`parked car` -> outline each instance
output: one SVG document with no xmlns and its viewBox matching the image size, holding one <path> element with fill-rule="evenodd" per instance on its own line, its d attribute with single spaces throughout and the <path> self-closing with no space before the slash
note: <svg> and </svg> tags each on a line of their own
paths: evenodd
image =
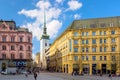
<svg viewBox="0 0 120 80">
<path fill-rule="evenodd" d="M 29 72 L 25 71 L 20 72 L 23 74 L 27 74 Z"/>
</svg>

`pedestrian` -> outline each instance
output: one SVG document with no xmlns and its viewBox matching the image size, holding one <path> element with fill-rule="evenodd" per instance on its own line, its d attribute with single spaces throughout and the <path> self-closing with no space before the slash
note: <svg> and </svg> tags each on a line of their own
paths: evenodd
<svg viewBox="0 0 120 80">
<path fill-rule="evenodd" d="M 37 80 L 37 74 L 38 73 L 34 72 L 34 79 Z"/>
<path fill-rule="evenodd" d="M 28 73 L 26 71 L 25 76 L 28 77 Z"/>
</svg>

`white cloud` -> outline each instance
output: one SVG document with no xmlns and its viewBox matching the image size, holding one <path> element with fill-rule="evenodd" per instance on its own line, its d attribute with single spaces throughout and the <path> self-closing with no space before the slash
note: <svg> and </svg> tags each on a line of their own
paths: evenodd
<svg viewBox="0 0 120 80">
<path fill-rule="evenodd" d="M 80 19 L 81 17 L 81 15 L 79 14 L 75 14 L 74 17 L 74 19 Z"/>
<path fill-rule="evenodd" d="M 58 32 L 62 25 L 62 23 L 57 20 L 53 20 L 47 24 L 48 28 L 47 26 L 48 30 L 48 34 L 51 34 L 51 36 L 49 36 L 55 38 L 56 37 Z"/>
<path fill-rule="evenodd" d="M 64 0 L 56 0 L 56 2 L 60 3 Z"/>
<path fill-rule="evenodd" d="M 39 1 L 36 5 L 37 8 L 38 6 L 38 9 L 28 10 L 23 9 L 17 13 L 19 14 L 23 14 L 28 17 L 33 18 L 35 18 L 35 21 L 34 22 L 25 24 L 20 27 L 23 27 L 28 28 L 31 32 L 32 30 L 33 37 L 37 39 L 38 40 L 40 40 L 40 36 L 42 35 L 43 24 L 44 20 L 44 10 L 43 12 L 44 5 L 43 1 Z M 51 37 L 52 38 L 56 36 L 59 29 L 61 28 L 62 24 L 62 23 L 58 21 L 58 19 L 61 13 L 61 9 L 55 7 L 51 7 L 51 4 L 47 1 L 46 3 L 45 1 L 46 13 L 46 22 L 48 26 L 48 30 L 47 28 L 48 33 Z M 53 29 L 52 31 L 50 30 Z"/>
<path fill-rule="evenodd" d="M 63 23 L 61 22 L 64 21 L 59 19 L 67 19 L 65 18 L 70 16 L 65 14 L 68 12 L 63 10 L 65 10 L 64 5 L 58 6 L 56 7 L 57 4 L 58 4 L 64 1 L 65 2 L 64 0 L 58 0 L 54 1 L 57 2 L 55 3 L 56 5 L 50 3 L 50 1 L 48 0 L 46 0 L 45 4 L 44 2 L 43 0 L 39 0 L 41 1 L 37 1 L 39 2 L 35 4 L 35 7 L 37 8 L 29 10 L 23 9 L 17 13 L 20 14 L 25 15 L 25 16 L 35 20 L 36 21 L 31 22 L 27 22 L 27 23 L 22 25 L 21 27 L 24 27 L 29 29 L 29 31 L 32 31 L 33 37 L 33 38 L 37 38 L 35 39 L 40 40 L 40 38 L 43 32 L 42 32 L 44 20 L 44 5 L 45 5 L 46 13 L 46 20 L 47 26 L 46 24 L 48 33 L 50 35 L 51 39 L 56 37 L 58 33 L 58 32 L 61 28 Z M 75 0 L 69 0 L 71 1 L 67 1 L 69 6 L 69 10 L 75 10 L 81 8 L 82 5 L 83 4 Z M 81 17 L 79 16 L 76 14 L 77 15 L 71 14 L 75 16 L 73 17 L 76 18 Z M 67 16 L 64 16 L 65 15 Z"/>
<path fill-rule="evenodd" d="M 23 14 L 27 16 L 28 17 L 32 18 L 36 18 L 38 15 L 38 10 L 37 9 L 26 11 L 28 10 L 23 9 L 19 12 L 17 13 L 19 14 Z"/>
<path fill-rule="evenodd" d="M 69 7 L 68 10 L 76 10 L 82 7 L 82 3 L 79 2 L 75 0 L 70 0 L 68 3 Z"/>
<path fill-rule="evenodd" d="M 45 1 L 40 1 L 36 4 L 36 8 L 37 7 L 41 9 L 44 9 L 44 4 L 46 9 L 47 9 L 51 7 L 51 5 L 49 1 L 43 2 Z"/>
</svg>

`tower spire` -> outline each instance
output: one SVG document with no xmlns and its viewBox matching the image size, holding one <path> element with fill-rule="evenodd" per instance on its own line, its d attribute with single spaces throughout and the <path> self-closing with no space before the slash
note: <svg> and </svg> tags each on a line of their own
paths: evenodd
<svg viewBox="0 0 120 80">
<path fill-rule="evenodd" d="M 46 18 L 45 7 L 45 0 L 44 1 L 44 23 L 43 34 L 47 34 L 47 32 L 46 29 L 47 31 L 46 24 Z"/>
</svg>

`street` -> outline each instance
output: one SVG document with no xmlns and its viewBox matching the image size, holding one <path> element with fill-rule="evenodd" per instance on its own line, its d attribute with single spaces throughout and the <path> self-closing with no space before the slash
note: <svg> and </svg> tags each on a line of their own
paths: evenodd
<svg viewBox="0 0 120 80">
<path fill-rule="evenodd" d="M 97 76 L 90 76 L 86 75 L 82 76 L 73 76 L 69 74 L 63 73 L 59 73 L 53 72 L 55 73 L 45 72 L 40 72 L 37 77 L 37 80 L 120 80 L 120 77 L 114 77 L 110 78 L 106 75 L 101 76 L 103 77 Z M 22 74 L 18 75 L 0 75 L 0 80 L 34 80 L 34 78 L 33 74 L 28 75 L 28 77 L 24 77 L 26 76 Z"/>
</svg>

